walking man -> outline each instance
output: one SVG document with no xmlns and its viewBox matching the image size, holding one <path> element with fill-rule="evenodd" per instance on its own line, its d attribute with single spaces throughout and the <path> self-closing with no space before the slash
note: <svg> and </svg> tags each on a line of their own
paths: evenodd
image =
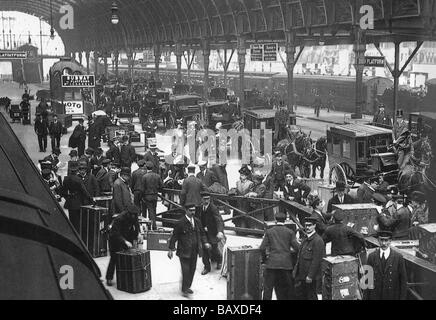
<svg viewBox="0 0 436 320">
<path fill-rule="evenodd" d="M 147 162 L 146 165 L 147 170 L 146 174 L 142 178 L 141 183 L 143 192 L 142 197 L 145 208 L 146 213 L 148 214 L 148 218 L 152 221 L 152 230 L 157 230 L 156 221 L 156 214 L 158 197 L 158 193 L 162 191 L 163 187 L 163 183 L 160 175 L 154 172 L 154 164 L 151 162 Z"/>
<path fill-rule="evenodd" d="M 44 117 L 43 119 L 40 114 L 37 114 L 36 117 L 34 128 L 36 135 L 37 133 L 39 148 L 39 152 L 46 152 L 47 144 L 47 138 L 49 130 L 47 121 Z"/>
<path fill-rule="evenodd" d="M 62 135 L 63 129 L 62 123 L 58 121 L 58 119 L 57 115 L 53 115 L 53 120 L 50 124 L 49 128 L 49 132 L 51 139 L 51 146 L 53 151 L 56 148 L 60 148 L 60 143 Z"/>
</svg>

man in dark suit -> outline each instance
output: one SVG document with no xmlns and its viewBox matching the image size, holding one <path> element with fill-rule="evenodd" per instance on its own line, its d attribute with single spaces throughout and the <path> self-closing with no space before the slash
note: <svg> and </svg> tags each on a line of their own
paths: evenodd
<svg viewBox="0 0 436 320">
<path fill-rule="evenodd" d="M 228 175 L 226 169 L 226 164 L 215 164 L 211 169 L 217 178 L 219 183 L 224 187 L 225 187 L 227 191 L 229 190 Z"/>
<path fill-rule="evenodd" d="M 115 141 L 109 141 L 108 143 L 109 149 L 106 153 L 106 158 L 111 160 L 114 163 L 121 163 L 121 148 L 120 144 L 118 140 L 113 140 Z"/>
<path fill-rule="evenodd" d="M 146 165 L 147 169 L 147 173 L 142 177 L 141 182 L 141 186 L 143 191 L 142 196 L 143 202 L 148 213 L 148 217 L 152 222 L 152 230 L 157 230 L 156 221 L 156 213 L 158 197 L 158 193 L 162 191 L 163 187 L 163 183 L 161 178 L 159 174 L 153 172 L 154 166 L 153 162 L 147 162 Z"/>
<path fill-rule="evenodd" d="M 184 181 L 182 187 L 180 198 L 180 203 L 183 207 L 186 204 L 193 204 L 197 207 L 200 207 L 202 203 L 201 192 L 209 190 L 204 183 L 199 179 L 195 176 L 195 172 L 196 166 L 188 166 L 188 177 Z"/>
<path fill-rule="evenodd" d="M 375 171 L 371 170 L 367 170 L 365 173 L 364 181 L 363 182 L 359 187 L 357 191 L 357 196 L 356 203 L 372 203 L 372 196 L 375 192 L 375 190 L 377 187 L 377 183 L 378 179 L 375 175 Z"/>
<path fill-rule="evenodd" d="M 335 190 L 336 194 L 329 200 L 327 208 L 327 213 L 331 213 L 333 210 L 333 205 L 342 204 L 353 204 L 354 202 L 353 198 L 347 194 L 345 192 L 346 187 L 345 182 L 341 181 L 337 181 L 336 184 Z"/>
<path fill-rule="evenodd" d="M 195 176 L 199 179 L 208 187 L 209 187 L 216 182 L 219 182 L 218 179 L 212 170 L 207 168 L 207 163 L 206 161 L 202 161 L 198 163 L 200 170 L 200 172 Z"/>
<path fill-rule="evenodd" d="M 70 220 L 74 228 L 78 231 L 80 230 L 80 212 L 81 206 L 88 205 L 93 203 L 93 199 L 86 189 L 84 184 L 81 178 L 77 175 L 79 168 L 77 164 L 70 168 L 72 174 L 66 177 L 65 178 L 63 184 L 63 196 L 66 200 L 64 208 L 68 210 Z"/>
<path fill-rule="evenodd" d="M 51 170 L 56 172 L 58 168 L 59 162 L 60 164 L 59 156 L 61 153 L 60 149 L 55 147 L 52 151 L 52 154 L 48 156 L 43 159 L 43 162 L 50 162 L 51 168 Z"/>
<path fill-rule="evenodd" d="M 222 265 L 222 254 L 219 249 L 218 245 L 220 241 L 224 240 L 224 223 L 222 218 L 217 207 L 212 204 L 211 201 L 210 193 L 204 192 L 200 195 L 202 195 L 203 204 L 202 204 L 200 212 L 200 220 L 205 231 L 206 232 L 207 242 L 211 244 L 211 250 L 203 250 L 203 255 L 202 259 L 204 266 L 204 270 L 202 271 L 202 275 L 208 274 L 211 270 L 211 260 L 217 262 L 217 270 L 220 270 Z"/>
<path fill-rule="evenodd" d="M 373 252 L 368 257 L 367 264 L 373 268 L 374 274 L 374 282 L 369 284 L 369 288 L 363 292 L 366 300 L 405 300 L 407 296 L 407 277 L 404 258 L 401 254 L 390 248 L 392 233 L 389 231 L 379 231 L 378 236 L 380 247 Z"/>
<path fill-rule="evenodd" d="M 70 135 L 69 143 L 69 147 L 75 149 L 73 148 L 78 148 L 78 156 L 81 157 L 84 155 L 86 138 L 87 137 L 86 132 L 84 125 L 84 121 L 81 117 L 81 119 L 79 119 L 79 124 L 75 127 L 71 136 Z"/>
<path fill-rule="evenodd" d="M 296 265 L 293 272 L 296 283 L 296 296 L 298 300 L 318 300 L 317 295 L 317 284 L 321 279 L 321 268 L 322 260 L 325 256 L 325 246 L 321 237 L 316 233 L 315 229 L 317 220 L 312 217 L 305 218 L 306 237 L 301 244 Z"/>
<path fill-rule="evenodd" d="M 187 204 L 186 209 L 186 214 L 183 218 L 179 220 L 174 229 L 169 244 L 169 250 L 168 255 L 169 259 L 173 259 L 173 253 L 176 249 L 176 242 L 177 244 L 177 249 L 176 254 L 180 260 L 182 271 L 182 286 L 181 288 L 183 296 L 187 297 L 194 292 L 191 288 L 196 268 L 197 261 L 197 257 L 202 255 L 203 247 L 207 250 L 212 246 L 207 241 L 203 228 L 199 219 L 195 218 L 196 206 Z"/>
<path fill-rule="evenodd" d="M 149 162 L 153 163 L 153 170 L 151 170 L 155 173 L 160 174 L 160 160 L 158 155 L 156 151 L 157 149 L 157 145 L 155 144 L 150 144 L 149 149 L 145 154 L 144 156 L 144 160 L 147 162 L 145 163 Z"/>
<path fill-rule="evenodd" d="M 99 188 L 101 193 L 112 193 L 113 181 L 112 183 L 111 178 L 109 172 L 110 170 L 108 165 L 112 162 L 108 159 L 106 159 L 102 161 L 102 167 L 99 171 L 96 176 L 97 182 L 98 180 Z"/>
<path fill-rule="evenodd" d="M 304 201 L 311 192 L 311 188 L 302 181 L 296 178 L 292 172 L 286 172 L 286 181 L 284 185 L 284 191 L 283 189 L 285 199 L 291 200 L 296 202 L 302 205 L 305 205 L 305 201 Z"/>
<path fill-rule="evenodd" d="M 103 151 L 101 148 L 97 148 L 94 155 L 90 160 L 90 168 L 93 175 L 96 176 L 97 174 L 100 170 L 102 166 L 102 162 L 106 159 L 103 155 Z"/>
<path fill-rule="evenodd" d="M 275 160 L 272 165 L 272 169 L 270 174 L 272 179 L 272 182 L 274 186 L 274 190 L 278 190 L 280 187 L 282 190 L 286 182 L 286 175 L 287 173 L 292 171 L 290 166 L 288 162 L 282 160 L 282 155 L 280 151 L 275 152 Z"/>
<path fill-rule="evenodd" d="M 143 176 L 147 173 L 147 171 L 145 167 L 145 161 L 141 159 L 141 160 L 138 161 L 138 169 L 133 172 L 132 175 L 130 183 L 131 190 L 133 191 L 134 197 L 134 205 L 138 207 L 139 208 L 142 215 L 143 216 L 145 216 L 145 207 L 142 202 L 142 198 L 143 190 L 142 180 Z"/>
<path fill-rule="evenodd" d="M 322 237 L 325 244 L 331 242 L 331 256 L 345 255 L 349 255 L 354 256 L 362 250 L 365 246 L 365 241 L 363 235 L 350 227 L 342 223 L 344 218 L 344 213 L 340 210 L 336 210 L 333 216 L 335 224 L 328 227 L 323 234 Z"/>
<path fill-rule="evenodd" d="M 53 151 L 56 148 L 60 148 L 60 144 L 61 138 L 63 134 L 63 128 L 62 123 L 58 121 L 58 119 L 57 115 L 53 115 L 53 120 L 50 124 L 49 128 L 49 132 L 51 139 L 51 146 Z"/>
<path fill-rule="evenodd" d="M 106 275 L 107 285 L 112 287 L 112 282 L 116 266 L 116 253 L 133 247 L 138 238 L 140 228 L 138 220 L 139 209 L 135 206 L 131 205 L 124 211 L 120 215 L 115 218 L 111 225 L 109 233 L 109 242 L 110 260 Z"/>
<path fill-rule="evenodd" d="M 120 176 L 115 182 L 113 188 L 113 212 L 116 214 L 120 213 L 126 210 L 129 206 L 133 205 L 133 195 L 130 188 L 129 183 L 131 176 L 131 169 L 126 167 L 121 169 Z"/>
<path fill-rule="evenodd" d="M 300 246 L 296 238 L 295 233 L 284 225 L 286 219 L 286 215 L 280 213 L 276 216 L 277 224 L 267 229 L 260 247 L 262 254 L 262 260 L 265 266 L 264 273 L 264 287 L 263 300 L 271 300 L 273 288 L 274 289 L 278 300 L 290 300 L 294 298 L 294 281 L 292 276 L 292 272 L 294 265 L 291 248 L 298 252 Z"/>
<path fill-rule="evenodd" d="M 41 115 L 37 114 L 34 126 L 34 130 L 37 135 L 38 139 L 39 148 L 39 152 L 46 152 L 47 144 L 47 138 L 49 130 L 48 129 L 48 123 L 46 119 L 41 117 Z"/>
<path fill-rule="evenodd" d="M 124 167 L 131 168 L 133 162 L 135 162 L 137 157 L 136 152 L 134 147 L 130 144 L 128 136 L 123 136 L 122 140 L 121 153 L 120 151 L 121 166 Z"/>
<path fill-rule="evenodd" d="M 377 218 L 378 223 L 381 230 L 386 230 L 392 232 L 392 238 L 395 240 L 405 240 L 409 239 L 409 232 L 412 225 L 411 221 L 413 209 L 410 204 L 407 206 L 403 206 L 396 210 L 392 216 L 386 215 L 386 210 L 382 210 L 382 214 L 380 214 Z"/>
<path fill-rule="evenodd" d="M 100 195 L 100 191 L 98 182 L 96 178 L 92 173 L 88 172 L 88 168 L 86 164 L 87 163 L 81 162 L 79 164 L 79 175 L 83 181 L 84 184 L 86 189 L 91 196 L 92 198 L 97 197 Z"/>
</svg>

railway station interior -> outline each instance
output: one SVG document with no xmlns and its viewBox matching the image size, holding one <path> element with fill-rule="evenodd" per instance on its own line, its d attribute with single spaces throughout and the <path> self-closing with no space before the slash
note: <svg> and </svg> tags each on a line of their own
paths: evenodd
<svg viewBox="0 0 436 320">
<path fill-rule="evenodd" d="M 430 0 L 121 0 L 0 0 L 0 169 L 0 300 L 436 300 L 436 156 L 436 111 L 436 1 Z"/>
</svg>

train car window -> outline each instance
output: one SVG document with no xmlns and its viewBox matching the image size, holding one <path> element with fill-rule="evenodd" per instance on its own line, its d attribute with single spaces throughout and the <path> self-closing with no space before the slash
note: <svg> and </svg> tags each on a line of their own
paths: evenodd
<svg viewBox="0 0 436 320">
<path fill-rule="evenodd" d="M 351 159 L 351 144 L 349 140 L 347 139 L 348 140 L 343 140 L 342 144 L 342 148 L 343 156 L 344 158 Z"/>
<path fill-rule="evenodd" d="M 336 136 L 333 136 L 333 154 L 338 155 L 340 156 L 341 154 L 341 143 L 340 139 Z"/>
<path fill-rule="evenodd" d="M 365 141 L 357 141 L 357 155 L 358 161 L 364 161 L 366 160 L 365 151 Z"/>
</svg>

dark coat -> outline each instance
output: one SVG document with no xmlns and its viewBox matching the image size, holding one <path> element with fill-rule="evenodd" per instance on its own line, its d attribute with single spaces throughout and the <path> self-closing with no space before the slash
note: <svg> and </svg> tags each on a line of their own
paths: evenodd
<svg viewBox="0 0 436 320">
<path fill-rule="evenodd" d="M 202 202 L 201 192 L 209 190 L 204 183 L 199 179 L 194 176 L 190 176 L 184 180 L 182 187 L 180 198 L 180 204 L 183 206 L 187 204 L 193 204 L 196 206 L 201 206 Z"/>
<path fill-rule="evenodd" d="M 354 255 L 360 251 L 360 249 L 365 248 L 365 241 L 363 235 L 350 227 L 341 223 L 336 223 L 336 224 L 329 226 L 325 231 L 322 236 L 323 240 L 325 244 L 332 242 L 331 249 L 331 256 L 346 255 Z"/>
<path fill-rule="evenodd" d="M 98 173 L 102 167 L 102 163 L 106 158 L 103 156 L 102 155 L 99 159 L 95 156 L 93 157 L 92 157 L 89 164 L 91 171 L 94 176 L 97 176 Z"/>
<path fill-rule="evenodd" d="M 228 192 L 229 189 L 228 177 L 227 173 L 226 168 L 218 165 L 214 165 L 211 169 L 214 173 L 218 180 L 221 185 L 225 187 Z"/>
<path fill-rule="evenodd" d="M 288 162 L 284 161 L 283 160 L 279 166 L 275 160 L 272 166 L 271 175 L 274 184 L 283 183 L 285 182 L 285 177 L 288 172 L 293 172 Z"/>
<path fill-rule="evenodd" d="M 308 277 L 314 280 L 321 281 L 321 269 L 322 259 L 326 256 L 325 250 L 325 246 L 323 241 L 321 237 L 315 232 L 310 238 L 305 238 L 302 243 L 299 250 L 297 262 L 294 271 L 294 276 L 296 280 L 304 281 Z"/>
<path fill-rule="evenodd" d="M 199 172 L 196 177 L 202 181 L 207 187 L 209 187 L 216 182 L 219 182 L 218 179 L 215 174 L 211 169 L 207 169 L 203 172 Z"/>
<path fill-rule="evenodd" d="M 217 207 L 210 203 L 205 212 L 202 205 L 201 210 L 200 218 L 202 225 L 205 229 L 207 228 L 206 234 L 208 242 L 212 244 L 216 244 L 221 240 L 217 238 L 217 234 L 220 232 L 224 233 L 224 223 L 222 218 Z"/>
<path fill-rule="evenodd" d="M 113 184 L 112 178 L 108 169 L 106 168 L 101 168 L 99 172 L 97 173 L 96 178 L 98 182 L 99 186 L 100 192 L 112 192 Z"/>
<path fill-rule="evenodd" d="M 60 162 L 61 161 L 57 158 L 53 158 L 53 155 L 50 155 L 46 157 L 43 160 L 43 162 L 50 162 L 51 164 L 51 170 L 55 170 L 58 165 Z"/>
<path fill-rule="evenodd" d="M 382 271 L 382 264 L 380 256 L 380 248 L 370 254 L 367 261 L 367 265 L 373 267 L 374 273 L 374 289 L 369 289 L 364 292 L 366 300 L 405 300 L 407 296 L 407 278 L 405 262 L 401 254 L 395 251 L 391 248 L 389 257 L 386 262 L 385 269 Z"/>
<path fill-rule="evenodd" d="M 86 137 L 86 132 L 84 127 L 79 124 L 79 125 L 76 126 L 69 140 L 69 145 L 67 145 L 71 148 L 78 148 L 79 146 L 83 146 L 85 145 Z"/>
<path fill-rule="evenodd" d="M 98 181 L 95 176 L 89 173 L 83 178 L 84 185 L 91 197 L 98 197 L 100 194 L 100 188 L 98 182 Z"/>
<path fill-rule="evenodd" d="M 90 124 L 88 130 L 88 147 L 95 149 L 99 148 L 101 145 L 101 137 L 102 133 L 101 131 L 101 127 L 93 123 L 94 124 Z"/>
<path fill-rule="evenodd" d="M 307 198 L 311 191 L 311 188 L 303 182 L 295 179 L 291 185 L 290 186 L 287 182 L 284 186 L 284 198 L 286 199 L 290 199 L 288 198 L 293 197 L 295 202 L 305 205 L 303 199 Z"/>
<path fill-rule="evenodd" d="M 137 157 L 136 152 L 134 147 L 129 144 L 130 145 L 123 145 L 121 148 L 120 157 L 121 163 L 121 167 L 126 167 L 130 168 L 133 162 L 135 162 Z"/>
<path fill-rule="evenodd" d="M 143 176 L 147 173 L 147 170 L 144 168 L 139 168 L 132 173 L 130 184 L 131 188 L 133 192 L 142 192 L 143 188 L 142 184 L 142 180 Z"/>
<path fill-rule="evenodd" d="M 59 137 L 62 135 L 63 127 L 61 122 L 59 121 L 56 122 L 58 123 L 51 122 L 49 128 L 49 132 L 50 136 Z"/>
<path fill-rule="evenodd" d="M 111 252 L 117 252 L 128 249 L 124 241 L 127 241 L 133 244 L 133 241 L 137 240 L 140 228 L 138 220 L 134 221 L 130 220 L 126 212 L 124 212 L 115 218 L 112 224 L 109 234 L 109 246 Z"/>
<path fill-rule="evenodd" d="M 411 218 L 412 214 L 411 210 L 407 207 L 402 207 L 396 211 L 393 216 L 379 215 L 377 218 L 379 225 L 382 230 L 389 230 L 393 233 L 392 238 L 396 240 L 405 240 L 409 239 L 409 230 L 411 227 Z"/>
<path fill-rule="evenodd" d="M 115 181 L 113 188 L 113 203 L 114 213 L 120 213 L 126 210 L 127 210 L 128 206 L 133 205 L 133 203 L 130 189 L 129 185 L 119 178 Z"/>
<path fill-rule="evenodd" d="M 184 215 L 177 223 L 173 231 L 169 244 L 169 249 L 175 250 L 175 246 L 177 241 L 177 248 L 176 255 L 182 258 L 191 258 L 194 254 L 202 256 L 202 250 L 203 246 L 207 241 L 205 233 L 200 221 L 200 220 L 194 217 L 195 230 L 192 226 L 191 222 Z"/>
<path fill-rule="evenodd" d="M 370 188 L 367 184 L 364 183 L 358 188 L 357 193 L 357 203 L 372 203 L 372 195 L 376 192 Z"/>
<path fill-rule="evenodd" d="M 80 210 L 81 206 L 87 205 L 91 203 L 92 201 L 91 195 L 87 191 L 82 179 L 76 175 L 66 176 L 63 183 L 63 195 L 66 200 L 64 207 L 69 210 Z"/>
<path fill-rule="evenodd" d="M 300 246 L 293 231 L 281 224 L 278 224 L 266 230 L 264 238 L 260 246 L 265 262 L 266 268 L 269 269 L 279 269 L 292 270 L 294 263 L 292 260 L 291 246 L 298 253 Z"/>
<path fill-rule="evenodd" d="M 158 192 L 161 192 L 163 187 L 163 183 L 161 178 L 160 175 L 154 172 L 148 172 L 142 177 L 141 182 L 141 188 L 143 192 L 143 199 L 146 200 L 150 201 L 157 200 L 158 198 Z"/>
<path fill-rule="evenodd" d="M 316 225 L 316 231 L 321 237 L 327 228 L 327 224 L 328 224 L 325 218 L 322 213 L 321 213 L 314 210 L 312 212 L 311 218 L 315 218 L 317 220 Z"/>
<path fill-rule="evenodd" d="M 333 205 L 342 204 L 353 204 L 354 202 L 353 198 L 347 194 L 344 194 L 344 196 L 343 203 L 340 202 L 339 199 L 338 195 L 336 195 L 329 200 L 327 208 L 327 213 L 331 213 L 333 210 Z"/>
<path fill-rule="evenodd" d="M 48 126 L 49 126 L 47 120 L 45 119 L 36 119 L 35 123 L 34 128 L 36 134 L 42 136 L 47 136 L 49 131 Z"/>
<path fill-rule="evenodd" d="M 106 153 L 106 158 L 112 161 L 112 162 L 121 164 L 121 154 L 120 149 L 115 146 L 111 146 L 109 150 Z"/>
<path fill-rule="evenodd" d="M 144 155 L 144 157 L 143 157 L 146 162 L 150 162 L 153 163 L 153 172 L 160 174 L 160 161 L 159 157 L 155 154 L 153 154 L 149 149 Z"/>
</svg>

